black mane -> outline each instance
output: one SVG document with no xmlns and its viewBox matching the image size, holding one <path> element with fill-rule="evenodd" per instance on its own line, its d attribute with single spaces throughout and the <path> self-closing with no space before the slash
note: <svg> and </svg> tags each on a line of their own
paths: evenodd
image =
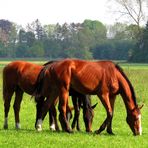
<svg viewBox="0 0 148 148">
<path fill-rule="evenodd" d="M 57 60 L 51 60 L 53 61 L 49 61 L 42 65 L 45 66 L 46 66 L 55 62 L 57 62 Z"/>
<path fill-rule="evenodd" d="M 115 64 L 115 66 L 122 75 L 126 80 L 129 85 L 130 89 L 132 93 L 132 97 L 135 104 L 136 105 L 137 105 L 135 92 L 133 87 L 130 81 L 126 75 L 121 67 L 117 64 Z"/>
</svg>

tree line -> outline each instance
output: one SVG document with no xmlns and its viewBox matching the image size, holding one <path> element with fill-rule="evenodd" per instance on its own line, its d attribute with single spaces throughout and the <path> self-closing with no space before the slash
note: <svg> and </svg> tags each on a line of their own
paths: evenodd
<svg viewBox="0 0 148 148">
<path fill-rule="evenodd" d="M 136 25 L 132 24 L 129 25 L 121 23 L 117 23 L 113 25 L 104 25 L 101 21 L 86 20 L 82 23 L 74 23 L 54 24 L 42 25 L 38 19 L 24 27 L 20 26 L 13 22 L 6 20 L 0 19 L 0 57 L 3 58 L 46 58 L 50 59 L 61 58 L 68 58 L 95 59 L 102 59 L 121 60 L 125 60 L 133 62 L 148 62 L 148 22 L 145 27 L 140 27 Z"/>
</svg>

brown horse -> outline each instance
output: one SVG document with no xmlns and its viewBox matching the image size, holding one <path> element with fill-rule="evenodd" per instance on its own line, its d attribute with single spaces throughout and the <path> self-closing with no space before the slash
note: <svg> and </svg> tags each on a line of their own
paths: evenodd
<svg viewBox="0 0 148 148">
<path fill-rule="evenodd" d="M 49 98 L 44 103 L 42 110 L 42 118 L 38 120 L 42 121 L 53 101 L 59 96 L 59 109 L 60 113 L 59 118 L 62 128 L 67 132 L 71 132 L 69 125 L 66 118 L 66 105 L 68 101 L 68 93 L 70 86 L 77 91 L 83 94 L 96 94 L 100 99 L 105 108 L 107 113 L 107 117 L 104 121 L 100 127 L 96 132 L 97 134 L 101 133 L 107 126 L 107 132 L 113 135 L 112 128 L 112 121 L 114 108 L 114 104 L 116 95 L 120 94 L 122 96 L 125 106 L 126 106 L 127 116 L 126 120 L 132 131 L 135 135 L 142 135 L 141 120 L 141 115 L 140 110 L 141 108 L 137 106 L 134 90 L 129 80 L 125 74 L 119 66 L 110 61 L 94 61 L 96 62 L 80 60 L 72 59 L 67 59 L 50 65 L 45 67 L 39 75 L 38 84 L 36 88 L 39 92 L 35 91 L 35 96 L 44 96 Z"/>
<path fill-rule="evenodd" d="M 85 124 L 86 130 L 86 132 L 90 132 L 91 130 L 92 123 L 93 121 L 94 113 L 93 109 L 96 107 L 97 103 L 95 105 L 91 106 L 91 99 L 90 95 L 85 95 L 78 92 L 71 88 L 70 88 L 69 92 L 69 96 L 73 97 L 72 98 L 72 102 L 74 106 L 74 117 L 72 123 L 72 129 L 74 129 L 76 127 L 79 132 L 80 128 L 79 118 L 80 114 L 80 108 L 83 108 L 83 119 Z M 50 124 L 52 128 L 52 125 L 56 125 L 57 121 L 56 120 L 56 115 L 55 111 L 56 113 L 55 105 L 53 105 L 51 109 L 49 111 L 50 117 L 49 115 L 50 120 Z M 59 61 L 52 60 L 54 61 L 50 61 L 44 64 L 44 66 L 46 66 L 53 63 L 57 62 Z M 67 106 L 68 111 L 67 112 L 67 119 L 70 120 L 70 116 L 69 118 L 68 115 L 71 116 L 70 108 L 68 107 Z M 38 103 L 40 110 L 41 108 L 41 103 Z M 40 98 L 40 100 L 43 104 L 43 99 L 41 100 Z M 39 116 L 38 117 L 39 119 Z M 54 123 L 56 124 L 53 124 Z"/>
<path fill-rule="evenodd" d="M 24 91 L 25 92 L 31 95 L 32 95 L 33 92 L 35 88 L 35 84 L 37 79 L 37 77 L 43 67 L 44 66 L 41 66 L 23 61 L 14 61 L 16 62 L 12 62 L 5 66 L 3 70 L 3 91 L 4 107 L 5 117 L 4 124 L 4 128 L 7 129 L 8 127 L 8 113 L 10 108 L 10 104 L 12 96 L 14 93 L 15 91 L 15 98 L 13 108 L 14 108 L 15 120 L 15 124 L 17 129 L 21 128 L 20 127 L 20 121 L 19 116 L 20 106 L 22 99 Z"/>
<path fill-rule="evenodd" d="M 4 128 L 7 129 L 8 127 L 8 113 L 10 108 L 10 104 L 13 93 L 15 92 L 15 99 L 13 107 L 14 108 L 15 120 L 16 128 L 19 129 L 20 127 L 20 121 L 19 116 L 20 106 L 22 99 L 24 91 L 25 92 L 31 95 L 33 94 L 36 84 L 36 82 L 38 75 L 43 68 L 45 66 L 42 66 L 27 62 L 23 61 L 16 61 L 7 65 L 3 70 L 3 91 L 4 107 L 5 117 L 4 124 Z M 53 118 L 56 118 L 55 106 L 56 101 L 55 101 L 52 106 L 50 111 L 50 115 L 52 113 L 55 117 Z M 37 109 L 37 120 L 40 113 L 40 103 L 42 102 L 40 102 L 36 104 Z M 57 122 L 57 120 L 54 120 L 55 124 L 56 131 L 57 130 L 59 129 Z M 92 109 L 89 115 L 90 115 L 89 117 L 86 115 L 88 119 L 90 117 L 93 118 L 93 111 Z M 44 100 L 44 98 L 42 95 L 40 99 L 36 98 L 36 100 Z M 70 112 L 70 110 L 68 110 L 68 104 L 67 107 L 67 114 L 71 113 Z M 75 103 L 74 106 L 75 108 Z"/>
</svg>

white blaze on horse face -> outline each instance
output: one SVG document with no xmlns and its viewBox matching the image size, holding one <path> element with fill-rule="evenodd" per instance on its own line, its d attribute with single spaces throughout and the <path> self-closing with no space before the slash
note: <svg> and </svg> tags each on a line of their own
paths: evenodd
<svg viewBox="0 0 148 148">
<path fill-rule="evenodd" d="M 38 119 L 36 127 L 37 131 L 42 131 L 42 119 Z"/>
<path fill-rule="evenodd" d="M 142 135 L 142 131 L 141 120 L 141 115 L 138 115 L 139 125 L 139 134 Z"/>
<path fill-rule="evenodd" d="M 54 123 L 50 126 L 50 130 L 55 131 L 56 129 L 55 128 L 55 124 Z"/>
</svg>

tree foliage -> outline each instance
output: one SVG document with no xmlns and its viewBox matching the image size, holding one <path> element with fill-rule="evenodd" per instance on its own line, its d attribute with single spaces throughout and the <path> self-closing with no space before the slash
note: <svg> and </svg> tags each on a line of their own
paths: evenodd
<svg viewBox="0 0 148 148">
<path fill-rule="evenodd" d="M 135 50 L 134 50 L 132 55 L 129 60 L 133 62 L 148 62 L 148 21 L 145 27 L 142 31 L 142 36 L 141 34 L 140 39 L 135 46 Z"/>
<path fill-rule="evenodd" d="M 36 20 L 30 24 L 29 24 L 24 28 L 14 23 L 7 20 L 0 20 L 0 57 L 14 58 L 39 57 L 51 59 L 56 58 L 68 58 L 68 57 L 72 58 L 91 59 L 101 59 L 122 60 L 126 60 L 130 59 L 130 61 L 142 61 L 142 58 L 139 58 L 139 56 L 142 57 L 142 55 L 147 53 L 147 26 L 144 30 L 140 27 L 142 33 L 140 37 L 138 33 L 139 29 L 137 25 L 131 24 L 129 25 L 121 23 L 117 23 L 113 25 L 107 26 L 98 21 L 86 20 L 82 23 L 73 23 L 69 24 L 65 23 L 61 25 L 57 23 L 57 24 L 48 25 L 42 26 L 39 20 Z M 144 62 L 147 60 L 143 60 Z M 136 39 L 139 38 L 139 40 Z"/>
</svg>

